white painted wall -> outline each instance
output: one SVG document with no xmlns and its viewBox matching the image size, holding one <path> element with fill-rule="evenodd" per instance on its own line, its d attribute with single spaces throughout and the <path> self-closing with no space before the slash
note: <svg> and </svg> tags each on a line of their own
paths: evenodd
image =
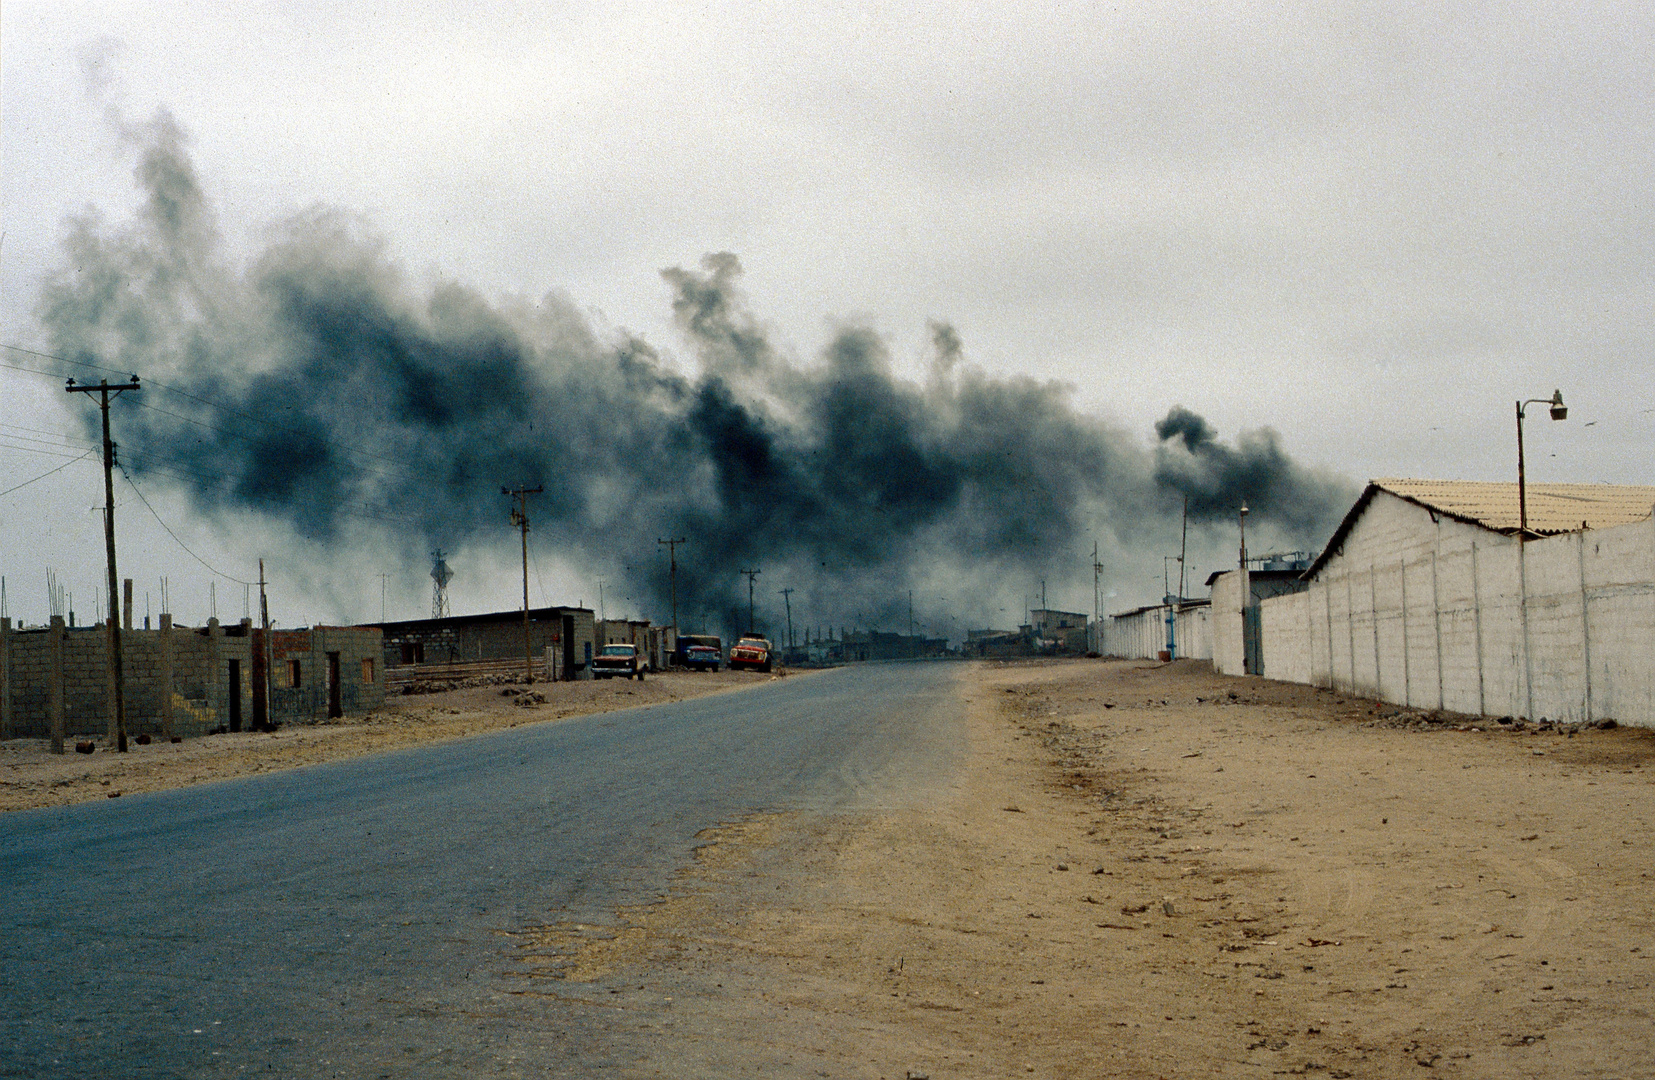
<svg viewBox="0 0 1655 1080">
<path fill-rule="evenodd" d="M 1211 592 L 1211 631 L 1214 669 L 1222 674 L 1245 675 L 1245 660 L 1242 630 L 1242 605 L 1248 591 L 1247 575 L 1239 570 L 1222 574 L 1214 581 Z"/>
<path fill-rule="evenodd" d="M 1104 655 L 1132 659 L 1153 659 L 1165 648 L 1167 607 L 1160 606 L 1126 615 L 1108 617 L 1104 623 L 1104 639 L 1101 651 Z M 1176 631 L 1178 658 L 1212 659 L 1211 621 L 1209 607 L 1203 606 L 1181 608 L 1177 614 Z"/>
<path fill-rule="evenodd" d="M 1520 543 L 1485 529 L 1438 516 L 1385 492 L 1378 492 L 1337 553 L 1324 565 L 1306 593 L 1261 602 L 1265 676 L 1325 686 L 1415 707 L 1575 722 L 1608 718 L 1645 727 L 1655 722 L 1655 520 Z M 1215 622 L 1215 641 L 1224 638 L 1222 622 Z"/>
</svg>

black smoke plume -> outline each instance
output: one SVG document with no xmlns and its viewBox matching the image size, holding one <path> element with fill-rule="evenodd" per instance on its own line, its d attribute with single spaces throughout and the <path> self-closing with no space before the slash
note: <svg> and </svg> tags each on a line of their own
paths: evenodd
<svg viewBox="0 0 1655 1080">
<path fill-rule="evenodd" d="M 256 510 L 327 546 L 358 544 L 375 529 L 397 548 L 510 545 L 501 486 L 544 486 L 532 505 L 537 544 L 590 573 L 615 573 L 623 563 L 656 620 L 666 620 L 668 579 L 657 538 L 687 536 L 678 588 L 681 613 L 711 610 L 726 629 L 746 624 L 745 567 L 761 567 L 772 632 L 780 633 L 771 589 L 795 585 L 802 623 L 900 627 L 910 588 L 976 622 L 1015 623 L 1031 581 L 1090 579 L 1090 540 L 1100 537 L 1115 559 L 1153 564 L 1185 501 L 1195 524 L 1229 519 L 1243 499 L 1289 543 L 1318 544 L 1349 500 L 1351 487 L 1293 465 L 1269 430 L 1223 445 L 1201 417 L 1177 407 L 1155 427 L 1161 443 L 1152 454 L 1130 435 L 1073 410 L 1063 387 L 1026 378 L 994 378 L 970 366 L 953 327 L 932 323 L 933 363 L 922 383 L 897 377 L 886 342 L 865 326 L 845 325 L 809 365 L 787 359 L 743 302 L 735 254 L 708 254 L 697 269 L 664 270 L 673 311 L 695 361 L 679 364 L 636 335 L 601 335 L 567 297 L 491 302 L 454 283 L 420 295 L 404 281 L 370 226 L 350 214 L 319 208 L 284 223 L 262 254 L 242 266 L 225 256 L 178 126 L 165 114 L 129 129 L 145 202 L 133 223 L 111 229 L 90 216 L 71 224 L 65 267 L 44 289 L 38 314 L 63 356 L 141 373 L 155 388 L 120 421 L 127 467 L 184 484 L 200 512 Z"/>
</svg>

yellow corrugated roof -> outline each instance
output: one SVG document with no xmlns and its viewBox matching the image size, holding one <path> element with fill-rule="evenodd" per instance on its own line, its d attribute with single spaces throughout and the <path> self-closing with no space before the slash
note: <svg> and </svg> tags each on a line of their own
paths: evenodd
<svg viewBox="0 0 1655 1080">
<path fill-rule="evenodd" d="M 1611 527 L 1649 519 L 1655 506 L 1655 486 L 1576 483 L 1531 483 L 1526 484 L 1527 518 L 1530 532 L 1548 534 Z M 1370 483 L 1391 493 L 1501 532 L 1515 532 L 1519 527 L 1519 496 L 1516 482 L 1484 482 L 1405 479 L 1375 479 Z"/>
</svg>

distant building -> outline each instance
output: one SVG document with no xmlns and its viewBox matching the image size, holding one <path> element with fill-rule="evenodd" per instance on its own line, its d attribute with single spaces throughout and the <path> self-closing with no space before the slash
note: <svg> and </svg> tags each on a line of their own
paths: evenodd
<svg viewBox="0 0 1655 1080">
<path fill-rule="evenodd" d="M 600 620 L 595 623 L 595 641 L 598 648 L 610 644 L 633 644 L 647 659 L 651 669 L 657 671 L 665 669 L 672 647 L 671 627 L 655 627 L 647 620 Z"/>
<path fill-rule="evenodd" d="M 918 635 L 908 635 L 870 630 L 866 631 L 842 630 L 839 643 L 842 662 L 860 662 L 941 657 L 947 654 L 947 639 L 933 639 Z"/>
<path fill-rule="evenodd" d="M 533 661 L 537 678 L 570 679 L 587 677 L 596 641 L 596 621 L 590 608 L 545 607 L 528 611 L 528 641 L 525 649 L 524 614 L 522 609 L 442 618 L 367 624 L 383 633 L 383 659 L 387 670 L 422 665 L 447 665 L 480 661 L 523 660 L 526 651 Z"/>
<path fill-rule="evenodd" d="M 1032 656 L 1037 654 L 1031 628 L 1025 627 L 1019 630 L 1011 631 L 990 629 L 968 630 L 967 639 L 962 649 L 963 655 L 980 658 L 1006 658 Z"/>
<path fill-rule="evenodd" d="M 1030 612 L 1030 629 L 1037 642 L 1037 647 L 1043 651 L 1054 651 L 1068 653 L 1085 653 L 1088 649 L 1088 630 L 1090 619 L 1087 614 L 1046 609 L 1035 609 Z"/>
<path fill-rule="evenodd" d="M 1108 656 L 1129 659 L 1157 659 L 1165 652 L 1169 659 L 1212 659 L 1212 646 L 1208 599 L 1173 598 L 1169 602 L 1141 607 L 1110 616 L 1102 629 L 1103 640 L 1099 651 Z"/>
</svg>

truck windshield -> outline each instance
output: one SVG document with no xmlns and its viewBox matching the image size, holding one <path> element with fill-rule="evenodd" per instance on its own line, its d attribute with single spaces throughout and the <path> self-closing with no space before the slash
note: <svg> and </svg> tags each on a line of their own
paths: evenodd
<svg viewBox="0 0 1655 1080">
<path fill-rule="evenodd" d="M 613 656 L 628 657 L 633 655 L 633 647 L 628 645 L 610 645 L 604 647 L 601 653 L 604 656 Z"/>
</svg>

